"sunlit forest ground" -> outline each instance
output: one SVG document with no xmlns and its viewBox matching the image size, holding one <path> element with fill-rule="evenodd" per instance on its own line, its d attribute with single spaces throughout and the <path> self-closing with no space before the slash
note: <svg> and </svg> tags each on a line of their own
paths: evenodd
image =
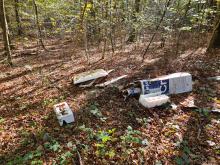
<svg viewBox="0 0 220 165">
<path fill-rule="evenodd" d="M 122 48 L 118 47 L 113 55 L 109 47 L 105 59 L 101 60 L 102 52 L 95 47 L 91 47 L 89 51 L 91 65 L 88 64 L 84 55 L 84 51 L 68 38 L 63 40 L 51 39 L 46 40 L 45 44 L 50 51 L 46 52 L 35 46 L 36 40 L 29 40 L 25 42 L 17 41 L 13 54 L 13 67 L 0 63 L 0 164 L 51 164 L 55 162 L 62 164 L 158 164 L 177 164 L 181 163 L 190 164 L 218 164 L 220 160 L 220 115 L 208 112 L 220 106 L 220 87 L 218 81 L 208 80 L 207 77 L 218 76 L 220 68 L 220 53 L 218 49 L 209 54 L 205 53 L 205 45 L 199 44 L 186 45 L 190 38 L 182 43 L 182 49 L 177 56 L 172 42 L 167 42 L 162 49 L 159 42 L 155 41 L 152 47 L 148 52 L 145 60 L 141 64 L 141 54 L 145 46 L 144 44 L 128 44 Z M 127 73 L 128 78 L 121 81 L 122 86 L 139 79 L 146 79 L 181 71 L 191 73 L 193 77 L 193 91 L 189 93 L 171 96 L 171 101 L 177 105 L 177 109 L 172 109 L 170 106 L 150 109 L 143 108 L 134 97 L 125 101 L 118 89 L 114 87 L 109 87 L 101 89 L 92 87 L 84 89 L 73 85 L 72 78 L 80 72 L 101 68 L 106 70 L 115 69 L 107 78 L 107 80 Z M 53 105 L 66 100 L 74 112 L 76 119 L 75 123 L 60 128 L 53 109 Z M 197 109 L 188 107 L 189 101 L 194 101 Z M 103 142 L 102 135 L 108 132 L 108 139 Z M 91 114 L 92 109 L 98 111 L 99 115 Z"/>
</svg>

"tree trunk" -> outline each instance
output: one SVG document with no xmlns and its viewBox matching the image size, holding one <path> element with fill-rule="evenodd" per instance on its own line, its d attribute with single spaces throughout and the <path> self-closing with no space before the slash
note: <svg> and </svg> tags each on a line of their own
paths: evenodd
<svg viewBox="0 0 220 165">
<path fill-rule="evenodd" d="M 22 35 L 22 31 L 21 22 L 19 15 L 19 7 L 18 3 L 19 5 L 19 0 L 14 0 L 14 4 L 15 14 L 17 25 L 17 32 L 20 37 Z"/>
<path fill-rule="evenodd" d="M 111 27 L 109 35 L 110 39 L 111 46 L 112 52 L 112 56 L 115 52 L 114 43 L 113 42 L 113 38 L 114 26 L 111 24 L 113 24 L 112 19 L 112 9 L 111 8 L 112 4 L 112 0 L 110 0 L 109 3 L 109 17 L 110 27 Z"/>
<path fill-rule="evenodd" d="M 143 55 L 142 56 L 142 64 L 144 62 L 145 56 L 150 47 L 150 46 L 152 43 L 157 33 L 157 32 L 163 21 L 169 6 L 170 6 L 171 2 L 171 0 L 168 0 L 167 2 L 164 10 L 160 20 L 156 28 L 156 30 L 154 34 L 153 34 L 149 43 L 144 51 Z"/>
<path fill-rule="evenodd" d="M 133 19 L 134 24 L 136 21 L 137 23 L 137 15 L 136 17 L 137 13 L 141 12 L 140 11 L 140 0 L 135 0 L 135 9 L 133 13 L 133 17 L 132 15 Z M 136 30 L 133 26 L 130 33 L 129 32 L 129 37 L 127 41 L 128 42 L 134 42 L 136 37 Z"/>
<path fill-rule="evenodd" d="M 208 46 L 207 51 L 211 50 L 213 48 L 220 48 L 220 16 L 218 22 L 218 23 L 215 28 L 212 35 L 211 39 Z"/>
<path fill-rule="evenodd" d="M 43 42 L 43 38 L 40 25 L 39 20 L 38 14 L 38 10 L 35 0 L 33 0 L 33 4 L 35 12 L 36 22 L 37 27 L 38 31 L 38 35 L 39 41 L 42 47 L 45 51 L 48 51 L 45 46 Z"/>
<path fill-rule="evenodd" d="M 179 51 L 180 42 L 180 38 L 182 34 L 182 33 L 180 30 L 178 34 L 177 33 L 176 47 L 176 53 L 175 54 L 177 55 Z M 184 21 L 187 16 L 188 11 L 190 10 L 191 0 L 189 0 L 186 6 L 185 12 L 183 18 L 182 18 Z M 181 25 L 180 23 L 179 26 Z"/>
<path fill-rule="evenodd" d="M 81 27 L 83 31 L 83 35 L 84 45 L 85 55 L 88 63 L 90 66 L 90 62 L 88 48 L 88 39 L 87 35 L 88 37 L 87 30 L 87 18 L 85 17 L 87 5 L 88 5 L 88 0 L 84 0 L 84 5 L 81 15 Z"/>
<path fill-rule="evenodd" d="M 7 60 L 10 65 L 12 65 L 11 56 L 11 52 L 9 40 L 9 34 L 8 25 L 7 23 L 5 11 L 4 0 L 0 0 L 0 12 L 1 26 L 3 30 L 3 36 L 5 48 L 7 56 Z"/>
<path fill-rule="evenodd" d="M 217 14 L 217 23 L 213 31 L 212 36 L 209 42 L 209 44 L 207 50 L 208 51 L 209 51 L 213 48 L 220 48 L 220 14 Z M 218 13 L 220 10 L 220 2 L 218 1 L 217 0 L 216 5 L 215 3 Z"/>
</svg>

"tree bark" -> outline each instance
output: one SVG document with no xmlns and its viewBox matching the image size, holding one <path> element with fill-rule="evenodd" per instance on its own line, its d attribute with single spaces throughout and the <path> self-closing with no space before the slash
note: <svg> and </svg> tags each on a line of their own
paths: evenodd
<svg viewBox="0 0 220 165">
<path fill-rule="evenodd" d="M 23 32 L 22 31 L 21 22 L 19 14 L 19 7 L 18 3 L 19 5 L 19 0 L 14 0 L 14 4 L 15 14 L 17 25 L 17 32 L 19 36 L 21 36 Z"/>
<path fill-rule="evenodd" d="M 140 0 L 135 0 L 135 5 L 134 9 L 135 8 L 133 13 L 133 17 L 132 15 L 133 18 L 133 21 L 134 23 L 137 22 L 137 16 L 136 16 L 140 11 Z M 129 35 L 129 37 L 127 41 L 128 42 L 134 42 L 136 37 L 136 30 L 133 26 L 132 29 Z"/>
<path fill-rule="evenodd" d="M 81 15 L 81 27 L 83 31 L 83 35 L 84 45 L 85 55 L 88 63 L 90 66 L 90 62 L 88 50 L 88 39 L 87 35 L 88 37 L 87 30 L 87 18 L 85 18 L 86 10 L 88 4 L 88 0 L 84 0 L 84 5 Z"/>
<path fill-rule="evenodd" d="M 33 4 L 35 12 L 36 22 L 37 27 L 38 31 L 38 35 L 40 36 L 38 36 L 40 44 L 41 44 L 42 48 L 46 51 L 48 51 L 45 46 L 43 42 L 43 38 L 41 29 L 39 21 L 38 12 L 38 8 L 36 4 L 35 0 L 33 0 Z"/>
<path fill-rule="evenodd" d="M 211 38 L 208 46 L 207 51 L 209 51 L 213 48 L 220 48 L 220 16 L 217 24 L 218 25 L 216 25 Z"/>
<path fill-rule="evenodd" d="M 218 13 L 216 17 L 217 17 L 217 23 L 215 27 L 214 28 L 211 39 L 210 38 L 209 44 L 207 48 L 207 52 L 209 52 L 211 49 L 216 48 L 220 48 L 220 14 Z M 217 9 L 216 9 L 219 13 L 220 9 L 220 3 L 218 0 L 215 5 Z"/>
<path fill-rule="evenodd" d="M 176 45 L 176 53 L 175 54 L 177 55 L 179 51 L 180 42 L 180 38 L 182 34 L 181 30 L 177 35 L 177 39 L 176 42 L 177 40 Z M 182 18 L 184 21 L 190 8 L 191 2 L 191 0 L 189 0 L 186 6 L 185 12 L 183 18 Z"/>
<path fill-rule="evenodd" d="M 4 44 L 7 56 L 7 60 L 10 65 L 12 65 L 11 54 L 11 50 L 9 40 L 9 34 L 8 25 L 7 23 L 5 11 L 4 0 L 0 0 L 0 14 L 1 26 L 3 30 L 3 34 Z"/>
<path fill-rule="evenodd" d="M 167 2 L 164 10 L 160 20 L 156 28 L 156 30 L 154 34 L 153 34 L 149 43 L 144 51 L 143 55 L 142 56 L 142 62 L 144 62 L 145 56 L 150 47 L 150 46 L 152 43 L 157 33 L 157 32 L 163 21 L 169 6 L 170 6 L 171 2 L 171 0 L 168 0 Z"/>
</svg>

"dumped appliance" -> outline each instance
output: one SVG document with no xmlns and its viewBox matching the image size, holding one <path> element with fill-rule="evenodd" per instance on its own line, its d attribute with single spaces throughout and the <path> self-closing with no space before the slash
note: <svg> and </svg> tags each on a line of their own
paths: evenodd
<svg viewBox="0 0 220 165">
<path fill-rule="evenodd" d="M 61 103 L 54 105 L 54 110 L 56 114 L 58 121 L 61 127 L 62 126 L 63 126 L 64 123 L 68 124 L 71 123 L 75 121 L 73 113 L 69 106 L 66 102 L 62 102 L 64 103 Z"/>
<path fill-rule="evenodd" d="M 146 94 L 158 92 L 161 92 L 161 94 L 177 94 L 184 93 L 192 91 L 192 78 L 191 74 L 184 72 L 178 72 L 180 73 L 176 73 L 168 75 L 153 79 L 149 80 L 142 80 L 140 81 L 141 83 L 142 94 Z"/>
<path fill-rule="evenodd" d="M 136 82 L 131 85 L 132 87 L 122 92 L 126 100 L 126 98 L 131 96 L 135 96 L 139 95 L 139 101 L 143 106 L 148 108 L 152 107 L 159 106 L 169 101 L 169 97 L 165 95 L 173 94 L 177 94 L 184 93 L 192 91 L 192 75 L 188 73 L 184 72 L 178 72 L 180 73 L 175 73 L 157 78 L 148 80 L 141 80 Z"/>
</svg>

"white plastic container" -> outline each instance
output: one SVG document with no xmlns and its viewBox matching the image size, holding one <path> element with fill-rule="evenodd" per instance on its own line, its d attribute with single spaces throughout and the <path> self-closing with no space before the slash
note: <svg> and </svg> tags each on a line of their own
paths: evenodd
<svg viewBox="0 0 220 165">
<path fill-rule="evenodd" d="M 163 94 L 178 94 L 192 91 L 192 75 L 188 73 L 184 72 L 178 72 L 180 73 L 176 73 L 168 75 L 153 79 L 149 80 L 141 80 L 141 82 L 142 94 L 145 95 L 151 93 L 155 93 L 160 92 Z"/>
<path fill-rule="evenodd" d="M 58 121 L 61 127 L 64 123 L 71 123 L 75 121 L 73 113 L 69 106 L 66 102 L 62 102 L 64 103 L 61 103 L 54 105 L 54 110 L 56 114 Z"/>
<path fill-rule="evenodd" d="M 166 95 L 160 95 L 152 96 L 152 94 L 148 95 L 140 95 L 139 101 L 141 105 L 142 104 L 145 108 L 151 108 L 155 107 L 160 106 L 168 102 L 169 101 L 169 97 Z"/>
</svg>

